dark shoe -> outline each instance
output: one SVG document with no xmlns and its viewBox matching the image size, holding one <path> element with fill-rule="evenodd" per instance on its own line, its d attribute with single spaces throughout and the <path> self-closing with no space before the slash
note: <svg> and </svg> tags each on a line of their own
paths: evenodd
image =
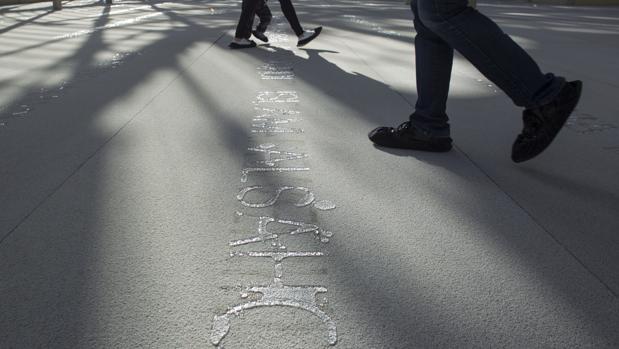
<svg viewBox="0 0 619 349">
<path fill-rule="evenodd" d="M 254 37 L 255 37 L 260 40 L 264 42 L 268 42 L 268 38 L 264 33 L 254 30 L 252 33 Z"/>
<path fill-rule="evenodd" d="M 379 127 L 371 131 L 368 135 L 369 139 L 376 145 L 393 148 L 397 148 L 418 150 L 436 152 L 446 152 L 452 149 L 452 139 L 449 137 L 437 137 L 426 131 L 416 128 L 408 121 L 401 124 L 396 128 L 388 127 Z"/>
<path fill-rule="evenodd" d="M 314 29 L 312 34 L 308 36 L 305 37 L 305 33 L 300 36 L 297 45 L 297 47 L 301 47 L 307 44 L 317 37 L 321 32 L 322 31 L 322 27 L 318 27 Z"/>
<path fill-rule="evenodd" d="M 575 108 L 579 100 L 582 89 L 582 81 L 572 81 L 564 85 L 555 99 L 548 104 L 536 109 L 528 109 L 523 112 L 524 129 L 514 142 L 512 149 L 512 160 L 517 163 L 532 159 L 544 151 L 551 143 L 562 128 L 568 118 Z"/>
<path fill-rule="evenodd" d="M 232 49 L 237 49 L 252 48 L 257 46 L 255 42 L 250 40 L 248 44 L 242 44 L 234 42 L 231 42 L 228 46 Z"/>
</svg>

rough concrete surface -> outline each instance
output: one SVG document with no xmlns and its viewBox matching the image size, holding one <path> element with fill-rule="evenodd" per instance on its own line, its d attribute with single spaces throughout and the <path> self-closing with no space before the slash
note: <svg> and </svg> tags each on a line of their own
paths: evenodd
<svg viewBox="0 0 619 349">
<path fill-rule="evenodd" d="M 515 166 L 508 157 L 512 141 L 521 130 L 520 110 L 460 56 L 456 56 L 448 111 L 456 148 L 445 155 L 382 149 L 369 143 L 366 132 L 379 125 L 396 125 L 406 119 L 415 105 L 414 38 L 410 8 L 398 2 L 376 2 L 303 0 L 293 2 L 304 27 L 324 26 L 323 34 L 302 50 L 275 2 L 269 2 L 275 17 L 267 33 L 272 41 L 250 50 L 228 50 L 240 11 L 240 1 L 116 1 L 110 7 L 91 0 L 66 2 L 62 11 L 52 12 L 47 3 L 0 7 L 0 348 L 328 348 L 615 348 L 619 346 L 619 116 L 616 59 L 619 54 L 619 8 L 535 6 L 524 2 L 479 2 L 478 7 L 532 54 L 544 70 L 585 82 L 584 95 L 577 111 L 549 149 L 533 161 Z"/>
</svg>

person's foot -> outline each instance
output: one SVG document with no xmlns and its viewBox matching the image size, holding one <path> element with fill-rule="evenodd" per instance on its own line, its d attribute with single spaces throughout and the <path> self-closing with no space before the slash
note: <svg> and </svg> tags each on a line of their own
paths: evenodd
<svg viewBox="0 0 619 349">
<path fill-rule="evenodd" d="M 524 128 L 521 134 L 519 134 L 513 145 L 511 159 L 517 163 L 529 160 L 543 152 L 551 143 L 559 132 L 578 103 L 582 89 L 582 82 L 577 80 L 565 84 L 555 99 L 548 104 L 536 109 L 526 109 L 523 113 Z"/>
<path fill-rule="evenodd" d="M 322 27 L 318 27 L 312 30 L 308 30 L 304 31 L 301 35 L 298 36 L 298 40 L 297 47 L 301 47 L 307 44 L 317 37 L 321 32 L 322 31 Z"/>
<path fill-rule="evenodd" d="M 379 127 L 371 131 L 368 135 L 369 139 L 376 145 L 393 148 L 397 148 L 418 150 L 436 152 L 446 152 L 452 149 L 452 140 L 449 136 L 441 137 L 435 136 L 428 132 L 415 127 L 408 120 L 396 128 L 388 127 Z"/>
<path fill-rule="evenodd" d="M 246 39 L 239 39 L 235 38 L 228 46 L 232 49 L 239 49 L 256 47 L 256 43 L 254 41 Z"/>
<path fill-rule="evenodd" d="M 255 29 L 252 33 L 254 37 L 255 37 L 260 40 L 264 42 L 268 42 L 268 37 L 262 32 L 260 32 L 256 30 Z"/>
</svg>

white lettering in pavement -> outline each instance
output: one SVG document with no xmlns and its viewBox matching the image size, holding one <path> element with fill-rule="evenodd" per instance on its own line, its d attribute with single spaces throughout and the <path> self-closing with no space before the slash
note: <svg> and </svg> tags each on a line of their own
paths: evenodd
<svg viewBox="0 0 619 349">
<path fill-rule="evenodd" d="M 253 287 L 249 288 L 249 292 L 262 294 L 262 297 L 258 300 L 240 304 L 228 310 L 225 314 L 215 316 L 210 339 L 214 345 L 218 345 L 230 330 L 230 321 L 232 317 L 237 317 L 244 311 L 256 308 L 277 306 L 290 307 L 307 311 L 318 317 L 323 322 L 327 329 L 327 340 L 330 345 L 335 345 L 337 341 L 337 332 L 336 325 L 329 315 L 320 309 L 316 302 L 316 295 L 319 293 L 326 293 L 328 289 L 318 286 L 287 286 L 274 284 L 274 285 L 259 287 Z"/>
<path fill-rule="evenodd" d="M 291 80 L 295 78 L 294 72 L 292 67 L 284 62 L 271 61 L 273 62 L 268 62 L 263 65 L 259 66 L 257 69 L 262 80 Z"/>
<path fill-rule="evenodd" d="M 299 128 L 286 127 L 285 125 L 298 121 L 298 120 L 290 118 L 283 118 L 261 117 L 257 117 L 251 120 L 253 120 L 251 132 L 254 133 L 266 133 L 270 134 L 281 133 L 304 133 L 303 129 Z"/>
<path fill-rule="evenodd" d="M 268 216 L 254 217 L 258 218 L 256 230 L 252 232 L 251 236 L 243 239 L 235 240 L 228 242 L 231 247 L 272 240 L 274 240 L 272 246 L 281 246 L 280 239 L 281 234 L 268 231 L 268 224 L 275 223 L 291 226 L 289 230 L 284 234 L 291 235 L 297 235 L 311 233 L 319 240 L 324 243 L 327 243 L 333 235 L 333 233 L 327 230 L 325 230 L 314 224 L 286 219 L 280 219 Z M 237 215 L 242 216 L 248 216 L 241 212 L 237 212 Z"/>
<path fill-rule="evenodd" d="M 267 117 L 282 116 L 286 116 L 299 115 L 300 111 L 294 109 L 284 108 L 275 108 L 263 106 L 259 106 L 261 107 L 256 107 L 254 108 L 257 113 L 259 113 L 257 117 Z M 301 120 L 297 118 L 296 120 Z"/>
<path fill-rule="evenodd" d="M 326 328 L 328 345 L 335 345 L 337 341 L 337 330 L 335 322 L 317 303 L 316 294 L 328 292 L 326 287 L 314 285 L 284 285 L 284 260 L 288 258 L 322 258 L 327 254 L 319 250 L 302 250 L 289 251 L 283 241 L 289 242 L 291 238 L 299 239 L 303 236 L 311 235 L 322 244 L 328 243 L 334 234 L 330 231 L 322 228 L 317 224 L 305 222 L 301 219 L 277 217 L 271 214 L 261 214 L 256 216 L 237 211 L 237 215 L 251 218 L 257 221 L 244 238 L 229 241 L 230 257 L 257 258 L 270 258 L 273 262 L 273 279 L 267 286 L 249 286 L 247 292 L 256 295 L 222 314 L 214 316 L 210 342 L 218 348 L 230 329 L 232 319 L 249 310 L 266 307 L 285 307 L 308 312 L 319 318 Z M 313 192 L 305 186 L 287 185 L 271 178 L 268 185 L 255 184 L 241 188 L 236 197 L 242 206 L 246 208 L 265 210 L 277 206 L 291 205 L 299 210 L 311 205 L 318 210 L 335 210 L 335 204 L 328 200 L 317 200 Z M 254 102 L 258 114 L 252 118 L 251 131 L 266 136 L 298 135 L 303 133 L 303 129 L 290 127 L 291 123 L 300 122 L 298 110 L 283 108 L 273 108 L 268 104 L 296 103 L 300 101 L 296 91 L 281 90 L 259 92 Z M 262 155 L 261 159 L 248 161 L 251 166 L 241 169 L 241 183 L 247 182 L 249 174 L 254 174 L 257 180 L 270 173 L 285 173 L 308 172 L 310 168 L 302 165 L 279 167 L 279 163 L 303 161 L 310 156 L 303 151 L 289 149 L 283 150 L 275 143 L 260 143 L 247 149 L 253 156 Z M 278 68 L 267 67 L 262 70 L 279 72 Z M 285 192 L 286 197 L 294 200 L 281 200 Z M 247 293 L 242 293 L 240 298 L 248 298 Z M 237 250 L 241 248 L 253 250 Z"/>
<path fill-rule="evenodd" d="M 271 108 L 256 108 L 256 110 L 259 114 L 252 118 L 252 127 L 251 132 L 254 133 L 275 134 L 282 133 L 304 133 L 303 129 L 294 127 L 288 127 L 293 123 L 297 123 L 301 121 L 301 119 L 293 116 L 299 114 L 299 112 L 291 109 Z"/>
<path fill-rule="evenodd" d="M 299 102 L 299 98 L 296 91 L 280 90 L 278 91 L 266 91 L 260 92 L 256 98 L 256 103 L 295 103 Z"/>
<path fill-rule="evenodd" d="M 270 187 L 259 185 L 245 187 L 240 190 L 236 197 L 241 203 L 243 205 L 247 207 L 258 208 L 263 208 L 273 206 L 279 199 L 282 193 L 286 191 L 298 191 L 302 192 L 304 196 L 295 203 L 294 206 L 299 207 L 303 207 L 311 204 L 315 200 L 315 196 L 308 188 L 302 187 L 288 186 Z M 246 195 L 252 192 L 263 192 L 268 190 L 271 196 L 266 200 L 258 202 L 250 202 L 245 199 Z"/>
<path fill-rule="evenodd" d="M 245 183 L 248 179 L 248 175 L 254 173 L 265 173 L 269 172 L 272 173 L 295 172 L 305 172 L 311 169 L 307 167 L 249 167 L 241 169 L 241 182 Z"/>
<path fill-rule="evenodd" d="M 266 144 L 261 144 L 256 147 L 249 147 L 248 150 L 253 152 L 262 153 L 265 155 L 266 160 L 259 160 L 255 162 L 258 165 L 265 165 L 271 167 L 275 166 L 278 163 L 283 161 L 298 160 L 303 159 L 309 157 L 306 153 L 278 150 L 278 145 L 269 143 L 264 143 Z"/>
</svg>

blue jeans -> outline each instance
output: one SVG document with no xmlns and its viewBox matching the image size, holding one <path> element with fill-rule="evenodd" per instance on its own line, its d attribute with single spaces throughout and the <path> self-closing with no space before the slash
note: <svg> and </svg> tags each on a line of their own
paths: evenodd
<svg viewBox="0 0 619 349">
<path fill-rule="evenodd" d="M 410 118 L 413 125 L 439 136 L 449 136 L 449 127 L 446 106 L 450 82 L 454 50 L 455 49 L 474 65 L 480 72 L 508 95 L 517 106 L 528 108 L 535 108 L 548 103 L 557 95 L 566 80 L 549 73 L 544 75 L 534 60 L 490 19 L 468 5 L 467 0 L 412 0 L 411 7 L 414 14 L 414 24 L 417 34 L 415 41 L 417 92 L 418 97 L 414 112 Z"/>
</svg>

